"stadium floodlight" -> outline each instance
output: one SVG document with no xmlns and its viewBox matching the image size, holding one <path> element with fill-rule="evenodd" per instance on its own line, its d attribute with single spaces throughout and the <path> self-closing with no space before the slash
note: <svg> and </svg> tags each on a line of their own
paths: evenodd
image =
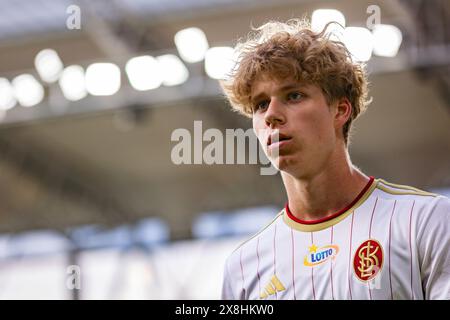
<svg viewBox="0 0 450 320">
<path fill-rule="evenodd" d="M 364 62 L 368 61 L 371 57 L 374 43 L 373 35 L 368 29 L 360 27 L 347 27 L 344 31 L 344 36 L 343 41 L 347 48 L 350 52 L 354 60 L 360 62 Z"/>
<path fill-rule="evenodd" d="M 14 91 L 12 86 L 8 79 L 4 78 L 0 78 L 0 110 L 5 111 L 9 110 L 15 106 L 17 102 L 15 97 L 14 95 Z"/>
<path fill-rule="evenodd" d="M 402 33 L 399 28 L 393 25 L 379 24 L 375 25 L 373 30 L 374 42 L 374 47 L 373 51 L 375 55 L 386 57 L 395 57 L 397 54 L 400 46 L 402 42 Z"/>
<path fill-rule="evenodd" d="M 330 39 L 334 40 L 338 40 L 340 36 L 341 36 L 346 25 L 346 21 L 345 17 L 343 13 L 337 10 L 333 9 L 317 9 L 312 14 L 311 23 L 311 27 L 313 31 L 317 32 L 321 32 L 328 23 L 333 22 L 338 22 L 341 26 L 334 24 L 329 25 L 326 33 L 330 35 Z"/>
<path fill-rule="evenodd" d="M 205 70 L 208 76 L 214 79 L 226 79 L 230 72 L 232 71 L 236 64 L 236 55 L 235 50 L 231 47 L 214 47 L 209 49 L 206 53 L 205 58 Z"/>
<path fill-rule="evenodd" d="M 127 62 L 125 69 L 129 80 L 133 88 L 137 90 L 142 91 L 154 89 L 158 88 L 162 82 L 162 71 L 159 63 L 155 58 L 151 56 L 146 55 L 144 56 L 134 57 Z"/>
<path fill-rule="evenodd" d="M 72 65 L 65 68 L 62 73 L 59 80 L 59 84 L 65 98 L 71 101 L 76 101 L 82 99 L 87 96 L 87 92 L 85 82 L 85 75 L 84 70 L 81 66 L 77 65 Z"/>
<path fill-rule="evenodd" d="M 204 59 L 206 51 L 208 50 L 209 46 L 206 36 L 202 30 L 195 27 L 184 29 L 179 31 L 175 34 L 174 39 L 177 49 L 182 59 L 189 63 L 193 63 L 201 61 Z"/>
<path fill-rule="evenodd" d="M 166 86 L 175 86 L 183 83 L 187 81 L 189 74 L 188 70 L 181 60 L 175 55 L 171 54 L 168 54 L 157 57 L 157 61 L 159 62 L 162 72 L 163 78 L 163 84 Z"/>
<path fill-rule="evenodd" d="M 31 107 L 36 105 L 42 101 L 44 97 L 44 90 L 41 84 L 30 74 L 23 74 L 16 77 L 12 80 L 14 95 L 20 104 L 24 107 Z"/>
<path fill-rule="evenodd" d="M 50 83 L 56 82 L 58 79 L 64 67 L 62 62 L 59 56 L 55 50 L 51 49 L 44 49 L 37 54 L 34 61 L 36 69 L 39 75 L 43 81 Z"/>
<path fill-rule="evenodd" d="M 87 67 L 85 75 L 85 81 L 87 92 L 95 96 L 106 96 L 115 94 L 120 88 L 121 82 L 121 75 L 119 67 L 117 65 L 110 63 L 93 63 Z"/>
</svg>

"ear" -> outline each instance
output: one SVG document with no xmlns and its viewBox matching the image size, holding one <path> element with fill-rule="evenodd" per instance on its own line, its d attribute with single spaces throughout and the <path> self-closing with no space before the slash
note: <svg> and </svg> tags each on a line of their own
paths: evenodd
<svg viewBox="0 0 450 320">
<path fill-rule="evenodd" d="M 335 128 L 338 129 L 342 129 L 346 122 L 350 119 L 352 111 L 352 106 L 348 98 L 345 97 L 340 99 L 336 102 L 336 105 L 334 117 Z"/>
</svg>

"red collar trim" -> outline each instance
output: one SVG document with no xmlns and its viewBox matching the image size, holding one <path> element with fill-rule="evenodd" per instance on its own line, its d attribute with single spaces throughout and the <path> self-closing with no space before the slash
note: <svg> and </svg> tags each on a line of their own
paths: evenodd
<svg viewBox="0 0 450 320">
<path fill-rule="evenodd" d="M 297 218 L 291 213 L 288 204 L 286 202 L 285 209 L 288 217 L 298 223 L 303 224 L 310 225 L 317 224 L 331 220 L 339 216 L 344 213 L 356 204 L 359 200 L 366 192 L 370 187 L 374 181 L 374 177 L 370 175 L 370 179 L 366 185 L 363 189 L 353 201 L 347 206 L 336 213 L 333 214 L 324 218 L 316 220 L 302 220 Z"/>
</svg>

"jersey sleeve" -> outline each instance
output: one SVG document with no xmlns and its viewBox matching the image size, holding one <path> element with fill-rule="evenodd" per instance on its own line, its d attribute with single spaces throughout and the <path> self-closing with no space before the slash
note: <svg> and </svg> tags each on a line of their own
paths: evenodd
<svg viewBox="0 0 450 320">
<path fill-rule="evenodd" d="M 450 199 L 440 196 L 435 198 L 431 203 L 429 213 L 422 221 L 418 236 L 418 244 L 422 283 L 425 299 L 439 300 L 444 299 L 450 299 Z"/>
</svg>

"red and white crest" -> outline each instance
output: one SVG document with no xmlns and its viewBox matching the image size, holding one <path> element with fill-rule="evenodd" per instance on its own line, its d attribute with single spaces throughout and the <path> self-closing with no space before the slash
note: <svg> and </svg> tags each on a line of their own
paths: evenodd
<svg viewBox="0 0 450 320">
<path fill-rule="evenodd" d="M 373 239 L 370 239 L 363 242 L 357 249 L 355 253 L 353 261 L 353 265 L 354 271 L 358 279 L 365 282 L 369 281 L 375 277 L 379 272 L 382 268 L 384 260 L 383 250 L 381 245 L 378 241 Z"/>
</svg>

